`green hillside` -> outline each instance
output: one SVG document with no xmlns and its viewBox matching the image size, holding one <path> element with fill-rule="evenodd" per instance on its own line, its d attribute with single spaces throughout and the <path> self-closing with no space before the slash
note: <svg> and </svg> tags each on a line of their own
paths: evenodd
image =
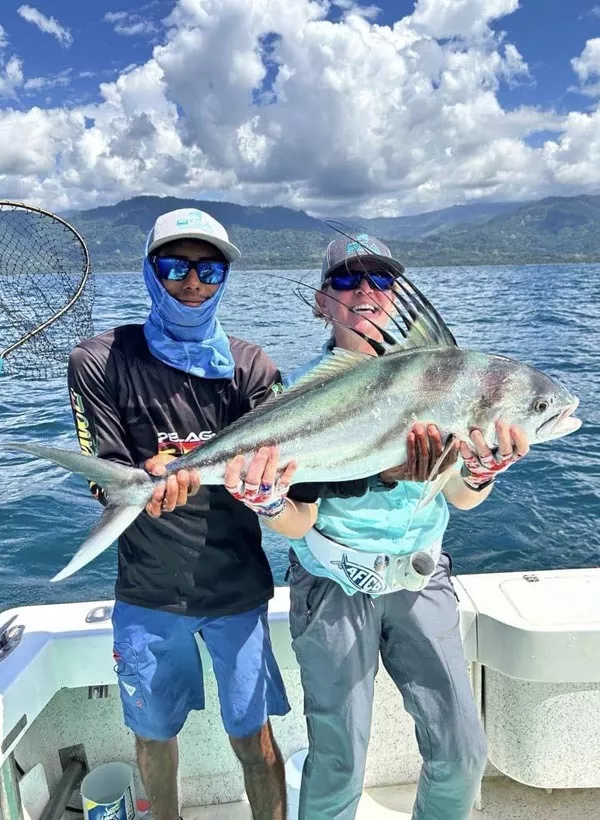
<svg viewBox="0 0 600 820">
<path fill-rule="evenodd" d="M 387 240 L 395 256 L 409 266 L 552 263 L 557 262 L 600 262 L 600 196 L 582 196 L 568 198 L 554 197 L 524 204 L 497 203 L 463 206 L 416 216 L 377 220 L 347 219 L 350 228 L 363 226 Z M 132 271 L 140 267 L 147 233 L 156 217 L 167 210 L 192 206 L 207 210 L 223 223 L 243 253 L 242 266 L 248 268 L 318 268 L 326 245 L 335 234 L 324 222 L 313 218 L 303 212 L 281 207 L 249 207 L 226 203 L 155 197 L 137 197 L 111 206 L 69 213 L 68 217 L 87 240 L 95 270 Z"/>
</svg>

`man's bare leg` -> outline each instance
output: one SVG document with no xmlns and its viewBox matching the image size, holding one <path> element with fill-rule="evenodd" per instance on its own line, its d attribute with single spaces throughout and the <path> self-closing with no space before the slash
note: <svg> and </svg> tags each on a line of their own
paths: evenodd
<svg viewBox="0 0 600 820">
<path fill-rule="evenodd" d="M 254 820 L 286 820 L 287 812 L 284 763 L 281 753 L 275 741 L 269 720 L 256 734 L 243 738 L 228 738 L 243 768 L 245 786 Z"/>
<path fill-rule="evenodd" d="M 176 737 L 165 741 L 149 740 L 136 736 L 136 747 L 138 764 L 149 802 L 153 820 L 178 820 L 179 814 L 177 786 L 178 746 Z"/>
</svg>

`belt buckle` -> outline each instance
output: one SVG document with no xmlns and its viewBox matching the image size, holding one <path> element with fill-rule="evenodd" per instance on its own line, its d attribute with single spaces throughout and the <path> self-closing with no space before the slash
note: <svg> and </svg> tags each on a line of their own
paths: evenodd
<svg viewBox="0 0 600 820">
<path fill-rule="evenodd" d="M 404 580 L 406 575 L 407 563 L 408 556 L 385 556 L 388 560 L 384 575 L 386 585 L 389 589 L 394 591 L 405 588 Z"/>
<path fill-rule="evenodd" d="M 373 570 L 380 576 L 384 585 L 386 591 L 394 591 L 404 588 L 404 580 L 406 573 L 407 556 L 392 556 L 385 554 L 378 554 L 375 559 Z"/>
</svg>

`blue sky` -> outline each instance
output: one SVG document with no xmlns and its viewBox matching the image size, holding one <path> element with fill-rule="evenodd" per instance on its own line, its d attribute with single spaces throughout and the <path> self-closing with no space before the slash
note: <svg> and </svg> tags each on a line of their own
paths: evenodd
<svg viewBox="0 0 600 820">
<path fill-rule="evenodd" d="M 122 4 L 109 0 L 76 3 L 71 0 L 42 0 L 31 5 L 48 17 L 53 17 L 72 33 L 74 43 L 68 48 L 62 47 L 55 37 L 43 33 L 19 16 L 17 9 L 24 5 L 20 0 L 3 0 L 2 22 L 12 44 L 36 76 L 55 76 L 70 69 L 73 79 L 68 88 L 61 87 L 33 94 L 20 102 L 21 107 L 37 104 L 46 105 L 47 97 L 55 104 L 70 104 L 81 99 L 97 99 L 99 82 L 110 80 L 132 63 L 139 63 L 149 58 L 154 44 L 160 41 L 161 22 L 175 5 L 174 0 L 127 0 Z M 600 36 L 600 0 L 522 0 L 520 9 L 491 25 L 496 32 L 506 32 L 507 40 L 515 44 L 530 67 L 533 81 L 501 89 L 500 98 L 506 107 L 515 107 L 522 104 L 550 106 L 562 111 L 581 105 L 580 95 L 568 90 L 577 84 L 570 60 L 580 52 L 588 39 Z M 414 10 L 414 0 L 384 0 L 375 4 L 381 11 L 374 19 L 377 23 L 391 25 Z M 125 12 L 136 22 L 143 21 L 149 28 L 148 36 L 126 36 L 115 31 L 115 24 L 104 20 L 105 14 Z M 340 10 L 334 6 L 329 16 L 334 20 L 340 16 Z M 80 76 L 88 72 L 94 76 Z"/>
<path fill-rule="evenodd" d="M 43 0 L 30 4 L 47 17 L 54 19 L 72 35 L 72 42 L 67 48 L 54 36 L 44 32 L 18 14 L 18 9 L 26 5 L 18 0 L 3 0 L 3 13 L 0 20 L 14 49 L 22 58 L 32 76 L 54 77 L 69 71 L 70 85 L 41 90 L 17 101 L 20 108 L 26 108 L 34 104 L 46 106 L 61 104 L 72 105 L 83 99 L 97 100 L 99 83 L 112 80 L 130 64 L 143 62 L 151 56 L 153 44 L 156 40 L 161 20 L 168 14 L 174 4 L 171 0 L 150 0 L 146 2 L 127 2 L 122 6 L 112 0 L 98 0 L 78 2 L 71 0 Z M 149 30 L 147 35 L 136 36 L 120 34 L 115 30 L 119 21 L 111 22 L 104 19 L 106 14 L 126 11 L 130 14 L 125 23 L 135 14 L 134 22 L 144 22 Z M 157 31 L 150 31 L 154 25 Z"/>
<path fill-rule="evenodd" d="M 600 190 L 600 176 L 592 170 L 600 153 L 599 81 L 600 77 L 600 0 L 453 0 L 455 13 L 439 13 L 449 0 L 387 0 L 371 5 L 344 0 L 326 7 L 311 0 L 253 0 L 253 14 L 244 0 L 99 0 L 76 3 L 71 0 L 32 0 L 32 4 L 3 0 L 0 39 L 0 153 L 3 134 L 11 156 L 0 163 L 0 196 L 28 191 L 39 203 L 58 198 L 62 204 L 81 208 L 140 193 L 210 196 L 260 204 L 272 202 L 328 213 L 361 207 L 365 215 L 410 212 L 476 199 L 523 199 L 545 194 Z M 34 146 L 16 146 L 24 133 L 35 133 L 44 156 L 34 160 Z M 351 96 L 357 123 L 342 109 Z M 92 132 L 81 142 L 81 122 Z"/>
<path fill-rule="evenodd" d="M 567 90 L 576 83 L 576 77 L 569 61 L 580 52 L 588 39 L 600 36 L 600 0 L 521 0 L 520 9 L 492 23 L 491 28 L 497 32 L 505 32 L 508 41 L 515 44 L 530 67 L 534 82 L 503 90 L 501 99 L 508 105 L 537 104 L 547 106 L 568 107 L 581 101 Z M 410 14 L 415 4 L 410 0 L 386 0 L 377 4 L 383 10 L 378 20 L 389 24 L 403 15 Z"/>
<path fill-rule="evenodd" d="M 150 57 L 153 45 L 160 41 L 161 22 L 175 5 L 174 0 L 127 0 L 122 5 L 111 0 L 97 0 L 75 3 L 71 0 L 42 0 L 31 4 L 49 18 L 53 17 L 73 35 L 73 44 L 68 48 L 63 48 L 55 37 L 41 32 L 16 12 L 24 4 L 18 0 L 3 0 L 2 22 L 11 42 L 36 76 L 55 76 L 69 69 L 74 79 L 68 89 L 60 88 L 36 94 L 20 103 L 23 107 L 33 104 L 46 105 L 46 97 L 54 104 L 69 104 L 82 98 L 97 99 L 98 83 L 109 80 L 132 63 L 138 63 Z M 582 50 L 588 39 L 600 36 L 600 0 L 522 0 L 520 9 L 492 24 L 493 31 L 506 32 L 507 40 L 515 44 L 531 68 L 532 81 L 512 88 L 503 88 L 500 98 L 507 107 L 515 107 L 522 104 L 552 106 L 563 111 L 581 103 L 579 96 L 568 89 L 577 84 L 570 60 Z M 391 25 L 414 10 L 413 0 L 384 0 L 375 4 L 381 11 L 374 19 L 376 23 Z M 104 20 L 105 14 L 127 12 L 129 17 L 123 22 L 144 22 L 149 28 L 148 36 L 128 36 L 115 32 L 116 24 Z M 334 20 L 340 17 L 340 10 L 333 5 L 329 17 Z M 89 73 L 94 76 L 80 76 Z"/>
</svg>

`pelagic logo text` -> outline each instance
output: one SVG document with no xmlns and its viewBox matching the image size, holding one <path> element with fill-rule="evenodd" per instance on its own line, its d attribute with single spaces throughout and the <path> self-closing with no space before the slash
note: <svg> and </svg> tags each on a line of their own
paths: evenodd
<svg viewBox="0 0 600 820">
<path fill-rule="evenodd" d="M 158 432 L 158 440 L 159 444 L 167 442 L 182 444 L 188 444 L 192 443 L 196 444 L 203 443 L 213 438 L 216 434 L 211 431 L 203 431 L 199 433 L 190 432 L 186 437 L 181 437 L 176 433 Z"/>
<path fill-rule="evenodd" d="M 181 436 L 177 433 L 173 432 L 158 432 L 158 452 L 164 452 L 177 457 L 188 453 L 206 443 L 217 434 L 212 431 L 206 430 L 198 433 L 194 432 L 190 432 L 185 436 Z"/>
</svg>

